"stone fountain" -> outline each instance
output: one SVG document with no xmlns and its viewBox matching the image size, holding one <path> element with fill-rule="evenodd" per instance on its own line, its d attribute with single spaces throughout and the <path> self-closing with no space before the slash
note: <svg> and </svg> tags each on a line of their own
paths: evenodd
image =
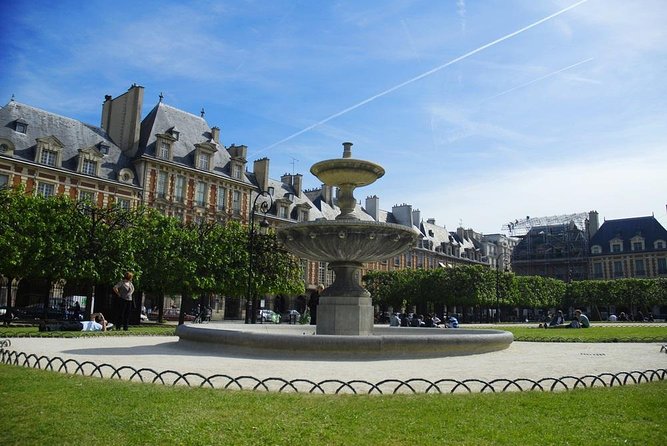
<svg viewBox="0 0 667 446">
<path fill-rule="evenodd" d="M 311 167 L 311 172 L 325 184 L 339 189 L 338 202 L 340 213 L 334 220 L 321 220 L 298 223 L 278 229 L 277 235 L 287 249 L 301 258 L 328 262 L 335 273 L 335 280 L 321 295 L 317 313 L 317 325 L 229 324 L 204 326 L 200 324 L 179 325 L 176 330 L 180 342 L 191 348 L 219 349 L 222 355 L 244 355 L 285 359 L 291 357 L 320 359 L 335 358 L 374 359 L 418 358 L 477 354 L 501 350 L 509 347 L 513 340 L 513 333 L 497 330 L 450 329 L 373 326 L 374 314 L 370 293 L 361 285 L 361 269 L 364 262 L 377 261 L 395 256 L 414 246 L 420 234 L 411 227 L 374 221 L 363 221 L 354 215 L 356 204 L 353 192 L 356 188 L 371 184 L 384 175 L 384 169 L 375 163 L 352 158 L 351 143 L 344 143 L 343 158 L 320 161 Z"/>
<path fill-rule="evenodd" d="M 395 256 L 415 245 L 420 235 L 413 228 L 395 224 L 361 220 L 353 214 L 357 203 L 353 193 L 356 188 L 371 184 L 384 175 L 384 168 L 372 162 L 352 158 L 351 148 L 352 144 L 346 141 L 342 158 L 325 160 L 314 164 L 310 171 L 326 185 L 339 188 L 338 199 L 340 213 L 335 220 L 322 220 L 300 223 L 279 229 L 278 237 L 288 250 L 301 258 L 328 262 L 335 275 L 335 281 L 321 295 L 317 311 L 317 335 L 369 335 L 373 334 L 374 311 L 370 295 L 361 285 L 361 270 L 364 262 L 378 261 Z"/>
</svg>

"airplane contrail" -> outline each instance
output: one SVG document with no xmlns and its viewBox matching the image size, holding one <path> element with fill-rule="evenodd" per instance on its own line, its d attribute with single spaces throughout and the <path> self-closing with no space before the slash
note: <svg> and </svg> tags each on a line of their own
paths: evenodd
<svg viewBox="0 0 667 446">
<path fill-rule="evenodd" d="M 591 61 L 595 58 L 589 58 L 576 63 L 560 69 L 537 78 L 530 81 L 506 90 L 484 99 L 482 102 L 485 102 L 498 97 L 533 84 L 540 81 L 545 79 L 556 75 Z"/>
<path fill-rule="evenodd" d="M 447 62 L 410 79 L 372 96 L 360 102 L 334 114 L 303 129 L 279 141 L 274 143 L 259 151 L 258 153 L 266 151 L 330 121 L 377 99 L 424 78 L 482 51 L 520 34 L 575 8 L 589 0 L 580 0 L 580 1 L 526 26 L 486 44 L 481 46 Z"/>
</svg>

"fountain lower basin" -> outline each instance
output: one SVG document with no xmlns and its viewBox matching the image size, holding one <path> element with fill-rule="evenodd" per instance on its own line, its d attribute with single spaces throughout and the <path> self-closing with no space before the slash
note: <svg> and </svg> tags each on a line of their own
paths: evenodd
<svg viewBox="0 0 667 446">
<path fill-rule="evenodd" d="M 232 325 L 228 326 L 179 325 L 176 331 L 181 343 L 188 345 L 206 346 L 222 355 L 240 355 L 258 357 L 333 359 L 339 358 L 366 360 L 371 359 L 422 358 L 479 354 L 502 350 L 508 348 L 514 339 L 511 332 L 489 329 L 468 329 L 418 328 L 377 326 L 373 329 L 374 334 L 363 336 L 315 335 L 315 326 L 307 325 Z"/>
</svg>

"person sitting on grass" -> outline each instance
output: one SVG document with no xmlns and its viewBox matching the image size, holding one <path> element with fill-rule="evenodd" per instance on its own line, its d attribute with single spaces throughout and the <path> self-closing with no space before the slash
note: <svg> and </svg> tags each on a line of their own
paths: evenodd
<svg viewBox="0 0 667 446">
<path fill-rule="evenodd" d="M 559 326 L 564 324 L 565 323 L 564 316 L 562 310 L 558 310 L 548 323 L 546 321 L 544 324 L 540 324 L 538 328 L 551 328 Z"/>
<path fill-rule="evenodd" d="M 551 329 L 556 328 L 590 328 L 590 322 L 587 316 L 578 308 L 575 312 L 575 319 L 570 322 L 572 323 L 565 325 L 561 325 L 551 326 L 547 324 L 544 325 L 545 330 L 547 328 Z"/>
<path fill-rule="evenodd" d="M 113 324 L 107 322 L 102 313 L 92 313 L 90 321 L 81 321 L 82 327 L 81 331 L 106 331 L 112 328 Z"/>
</svg>

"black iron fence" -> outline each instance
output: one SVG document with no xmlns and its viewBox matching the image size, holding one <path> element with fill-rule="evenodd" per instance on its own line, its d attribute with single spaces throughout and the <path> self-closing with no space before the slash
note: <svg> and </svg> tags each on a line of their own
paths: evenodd
<svg viewBox="0 0 667 446">
<path fill-rule="evenodd" d="M 0 361 L 4 364 L 33 368 L 77 375 L 175 386 L 180 385 L 232 390 L 249 390 L 287 393 L 348 394 L 415 394 L 490 393 L 514 391 L 537 391 L 550 392 L 571 390 L 580 388 L 609 387 L 665 380 L 667 376 L 667 369 L 622 372 L 580 376 L 564 376 L 557 378 L 544 378 L 536 380 L 527 378 L 509 379 L 496 379 L 489 381 L 474 379 L 459 380 L 446 378 L 433 381 L 420 378 L 403 380 L 395 379 L 387 379 L 374 383 L 363 380 L 346 381 L 331 379 L 316 382 L 308 379 L 286 379 L 275 377 L 261 379 L 246 375 L 236 377 L 225 374 L 216 374 L 207 377 L 199 373 L 182 373 L 174 370 L 158 371 L 148 368 L 135 368 L 131 366 L 117 366 L 57 357 L 49 357 L 8 350 L 11 345 L 10 340 L 0 340 Z"/>
</svg>

